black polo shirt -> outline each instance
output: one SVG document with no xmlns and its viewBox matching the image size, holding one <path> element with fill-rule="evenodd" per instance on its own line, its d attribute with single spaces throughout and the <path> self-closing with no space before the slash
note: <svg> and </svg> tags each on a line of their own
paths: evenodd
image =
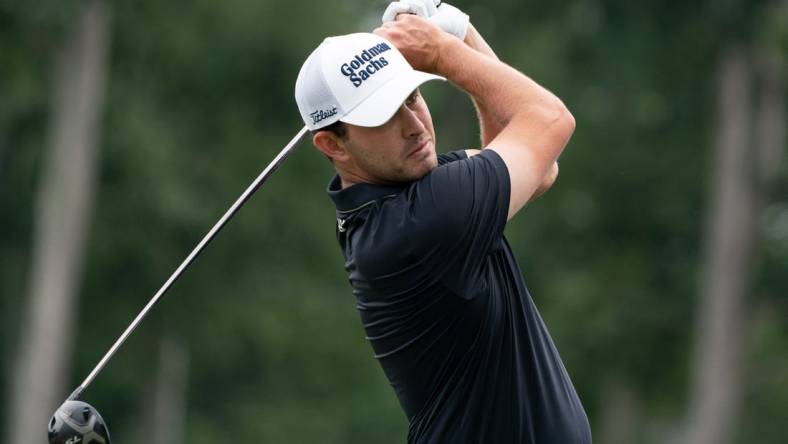
<svg viewBox="0 0 788 444">
<path fill-rule="evenodd" d="M 337 208 L 337 236 L 345 258 L 345 265 L 368 339 L 409 420 L 408 443 L 516 443 L 559 444 L 592 443 L 586 414 L 545 326 L 527 290 L 519 268 L 503 233 L 506 224 L 510 192 L 509 172 L 500 156 L 490 149 L 469 158 L 462 151 L 439 155 L 439 166 L 418 181 L 392 186 L 357 184 L 343 190 L 336 176 L 327 189 Z"/>
</svg>

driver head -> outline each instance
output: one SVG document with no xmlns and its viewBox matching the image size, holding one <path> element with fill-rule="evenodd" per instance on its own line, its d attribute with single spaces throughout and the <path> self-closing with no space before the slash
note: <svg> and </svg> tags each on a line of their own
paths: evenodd
<svg viewBox="0 0 788 444">
<path fill-rule="evenodd" d="M 111 444 L 108 430 L 103 420 L 97 411 L 89 404 L 79 401 L 67 401 L 57 409 L 49 423 L 48 434 L 50 444 Z"/>
</svg>

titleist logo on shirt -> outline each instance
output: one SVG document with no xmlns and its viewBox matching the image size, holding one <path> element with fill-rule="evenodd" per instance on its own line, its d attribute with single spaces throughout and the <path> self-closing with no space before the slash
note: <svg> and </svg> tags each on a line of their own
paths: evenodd
<svg viewBox="0 0 788 444">
<path fill-rule="evenodd" d="M 384 57 L 377 57 L 381 54 L 391 49 L 391 47 L 385 43 L 380 43 L 357 54 L 349 61 L 341 65 L 340 70 L 343 75 L 347 77 L 355 87 L 359 87 L 365 81 L 373 75 L 390 64 Z"/>
</svg>

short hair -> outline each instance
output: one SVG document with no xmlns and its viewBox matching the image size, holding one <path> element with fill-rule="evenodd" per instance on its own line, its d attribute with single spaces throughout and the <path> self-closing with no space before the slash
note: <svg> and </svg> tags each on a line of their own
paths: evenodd
<svg viewBox="0 0 788 444">
<path fill-rule="evenodd" d="M 327 131 L 331 132 L 343 140 L 347 135 L 347 127 L 342 121 L 337 121 L 327 126 L 311 131 L 312 135 L 313 135 L 320 131 Z"/>
</svg>

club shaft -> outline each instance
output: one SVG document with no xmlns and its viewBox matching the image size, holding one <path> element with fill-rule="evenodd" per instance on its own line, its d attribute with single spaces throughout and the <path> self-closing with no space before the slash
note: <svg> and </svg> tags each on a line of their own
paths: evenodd
<svg viewBox="0 0 788 444">
<path fill-rule="evenodd" d="M 69 396 L 68 400 L 78 400 L 82 393 L 91 383 L 115 353 L 141 322 L 152 308 L 204 248 L 219 232 L 227 222 L 281 164 L 301 139 L 307 131 L 307 127 L 303 127 L 249 186 L 202 239 L 175 271 L 167 280 L 112 346 L 78 388 Z"/>
</svg>

